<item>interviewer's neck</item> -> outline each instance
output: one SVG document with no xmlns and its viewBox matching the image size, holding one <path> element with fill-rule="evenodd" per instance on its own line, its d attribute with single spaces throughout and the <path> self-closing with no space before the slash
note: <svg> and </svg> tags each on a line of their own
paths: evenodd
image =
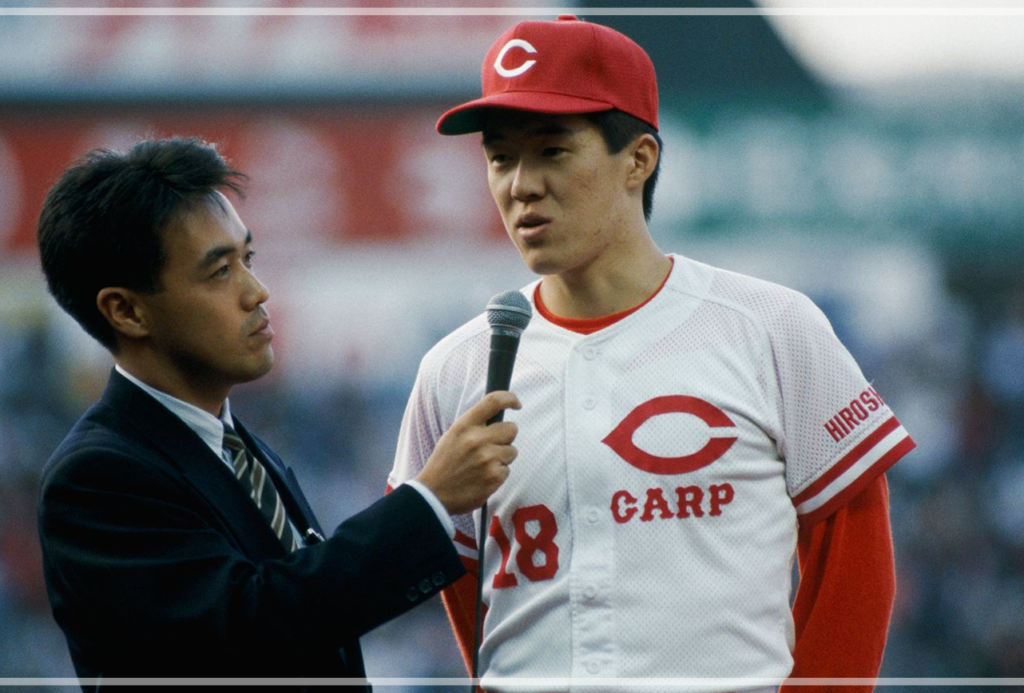
<svg viewBox="0 0 1024 693">
<path fill-rule="evenodd" d="M 115 362 L 126 371 L 151 387 L 199 408 L 219 418 L 224 402 L 230 393 L 231 384 L 219 384 L 210 375 L 187 371 L 178 366 L 172 359 L 148 349 L 140 349 L 122 346 L 114 356 Z"/>
</svg>

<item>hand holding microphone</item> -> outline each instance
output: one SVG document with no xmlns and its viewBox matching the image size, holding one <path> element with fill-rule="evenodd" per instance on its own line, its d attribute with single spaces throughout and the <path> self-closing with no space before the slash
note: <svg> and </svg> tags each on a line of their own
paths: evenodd
<svg viewBox="0 0 1024 693">
<path fill-rule="evenodd" d="M 518 431 L 514 423 L 507 421 L 488 426 L 489 421 L 496 417 L 501 418 L 504 408 L 520 409 L 520 403 L 513 393 L 505 391 L 491 392 L 456 420 L 440 439 L 422 471 L 416 478 L 431 489 L 448 511 L 453 515 L 469 512 L 481 506 L 486 500 L 509 477 L 508 465 L 516 458 L 517 450 L 512 444 Z"/>
<path fill-rule="evenodd" d="M 514 423 L 502 421 L 505 408 L 520 409 L 519 400 L 508 390 L 520 336 L 531 318 L 532 310 L 528 300 L 519 291 L 509 291 L 492 298 L 487 307 L 487 317 L 492 329 L 485 397 L 455 421 L 439 440 L 434 450 L 417 479 L 431 489 L 448 511 L 454 515 L 469 512 L 486 504 L 486 500 L 509 476 L 508 466 L 516 458 L 517 450 L 512 445 L 518 431 Z"/>
</svg>

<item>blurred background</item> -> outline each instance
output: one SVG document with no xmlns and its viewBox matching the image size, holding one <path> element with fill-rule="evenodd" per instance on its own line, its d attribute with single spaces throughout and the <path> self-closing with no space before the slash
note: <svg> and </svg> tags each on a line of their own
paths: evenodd
<svg viewBox="0 0 1024 693">
<path fill-rule="evenodd" d="M 247 198 L 236 206 L 256 237 L 259 273 L 270 289 L 278 364 L 269 377 L 234 391 L 232 409 L 295 466 L 322 524 L 332 525 L 380 496 L 392 461 L 400 418 L 421 356 L 441 336 L 482 310 L 489 296 L 532 280 L 506 238 L 488 193 L 477 137 L 442 138 L 432 128 L 446 107 L 479 94 L 479 61 L 500 31 L 530 14 L 531 4 L 445 0 L 451 15 L 23 16 L 2 12 L 15 7 L 123 7 L 148 5 L 98 0 L 60 5 L 0 0 L 0 678 L 73 676 L 62 635 L 49 616 L 34 524 L 39 469 L 79 415 L 101 394 L 112 360 L 60 311 L 46 293 L 35 248 L 35 223 L 47 189 L 76 156 L 94 147 L 123 148 L 145 135 L 195 135 L 212 141 L 251 178 Z M 649 51 L 659 74 L 665 153 L 651 228 L 662 249 L 795 287 L 813 298 L 919 445 L 889 473 L 899 586 L 883 677 L 1024 677 L 1024 96 L 1024 2 L 1003 2 L 995 12 L 972 14 L 970 3 L 901 2 L 917 13 L 893 14 L 884 3 L 859 3 L 862 14 L 763 14 L 748 11 L 841 7 L 852 3 L 700 1 L 691 5 L 721 10 L 715 15 L 600 14 L 622 2 L 573 4 L 579 15 L 620 29 Z M 439 600 L 364 637 L 370 677 L 460 677 L 465 674 Z M 430 7 L 431 2 L 166 2 L 160 7 Z M 458 8 L 487 6 L 522 9 L 524 16 L 458 14 Z M 533 3 L 542 19 L 560 3 Z"/>
</svg>

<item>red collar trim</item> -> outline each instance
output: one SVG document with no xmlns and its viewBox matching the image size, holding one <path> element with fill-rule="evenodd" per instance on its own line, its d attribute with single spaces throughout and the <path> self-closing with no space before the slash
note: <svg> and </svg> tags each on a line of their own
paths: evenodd
<svg viewBox="0 0 1024 693">
<path fill-rule="evenodd" d="M 581 334 L 590 334 L 610 326 L 637 311 L 648 303 L 659 294 L 671 274 L 671 269 L 654 293 L 641 303 L 627 310 L 609 315 L 595 318 L 581 319 L 567 318 L 554 315 L 542 302 L 539 282 L 534 292 L 534 302 L 539 313 L 550 322 L 565 329 Z M 674 264 L 673 256 L 668 256 L 670 260 Z"/>
</svg>

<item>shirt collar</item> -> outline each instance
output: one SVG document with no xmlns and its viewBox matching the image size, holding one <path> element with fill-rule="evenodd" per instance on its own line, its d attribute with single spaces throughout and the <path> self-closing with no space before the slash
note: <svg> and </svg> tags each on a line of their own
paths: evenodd
<svg viewBox="0 0 1024 693">
<path fill-rule="evenodd" d="M 224 425 L 234 427 L 231 416 L 229 400 L 225 398 L 219 419 L 208 412 L 146 384 L 116 364 L 116 371 L 155 399 L 180 419 L 202 439 L 218 458 L 223 458 L 223 445 Z"/>
</svg>

